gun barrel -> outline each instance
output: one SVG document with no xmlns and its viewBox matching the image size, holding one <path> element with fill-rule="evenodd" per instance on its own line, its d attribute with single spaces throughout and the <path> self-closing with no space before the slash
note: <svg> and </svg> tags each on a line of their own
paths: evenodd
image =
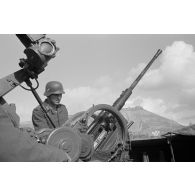
<svg viewBox="0 0 195 195">
<path fill-rule="evenodd" d="M 162 51 L 163 50 L 159 49 L 150 61 L 142 71 L 131 85 L 131 86 L 124 91 L 122 93 L 118 99 L 114 102 L 113 107 L 114 107 L 119 110 L 121 110 L 125 103 L 132 93 L 132 91 L 144 75 L 150 67 L 152 64 L 158 57 L 162 52 Z"/>
</svg>

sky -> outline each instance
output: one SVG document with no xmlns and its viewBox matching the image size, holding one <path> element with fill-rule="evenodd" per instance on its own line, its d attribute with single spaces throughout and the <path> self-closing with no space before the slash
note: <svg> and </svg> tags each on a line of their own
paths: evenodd
<svg viewBox="0 0 195 195">
<path fill-rule="evenodd" d="M 66 1 L 34 0 L 32 4 L 27 4 L 25 0 L 16 1 L 1 1 L 0 14 L 1 23 L 0 46 L 1 65 L 0 78 L 19 70 L 19 59 L 25 57 L 23 53 L 24 47 L 14 34 L 19 33 L 46 33 L 48 37 L 54 38 L 60 49 L 56 57 L 50 61 L 44 72 L 39 75 L 40 86 L 38 92 L 42 99 L 46 82 L 57 79 L 63 83 L 66 93 L 63 97 L 62 101 L 68 108 L 70 114 L 87 109 L 93 104 L 105 103 L 112 104 L 122 91 L 128 87 L 140 72 L 144 65 L 148 63 L 158 49 L 162 49 L 163 53 L 154 63 L 141 81 L 134 90 L 125 107 L 140 105 L 152 112 L 177 121 L 182 124 L 188 124 L 195 121 L 194 113 L 195 107 L 193 102 L 195 94 L 194 79 L 195 72 L 194 67 L 194 55 L 195 39 L 194 20 L 195 16 L 194 7 L 194 1 L 190 0 L 171 1 L 141 0 L 97 0 L 76 0 Z M 122 164 L 118 163 L 110 164 L 103 163 L 87 164 L 65 164 L 45 164 L 41 167 L 39 163 L 30 166 L 24 163 L 15 165 L 5 163 L 1 173 L 3 173 L 3 183 L 1 191 L 14 190 L 19 189 L 21 194 L 26 194 L 30 186 L 33 195 L 33 189 L 49 193 L 57 192 L 61 193 L 64 189 L 64 182 L 70 187 L 65 190 L 72 193 L 72 188 L 80 194 L 80 189 L 87 183 L 88 192 L 95 191 L 97 182 L 102 181 L 101 189 L 106 193 L 123 194 L 130 191 L 140 194 L 144 193 L 151 184 L 150 194 L 154 194 L 161 189 L 162 194 L 169 192 L 178 194 L 191 193 L 194 185 L 191 177 L 193 168 L 185 164 L 154 164 Z M 9 103 L 15 102 L 22 121 L 31 120 L 31 113 L 37 102 L 31 93 L 18 87 L 4 97 Z M 47 189 L 37 186 L 33 188 L 29 185 L 37 178 L 37 170 L 46 176 L 44 180 L 46 185 L 50 182 L 51 175 L 59 179 L 52 182 L 52 187 Z M 131 183 L 131 188 L 110 187 L 117 178 L 125 178 L 121 180 L 117 180 L 118 186 L 127 186 Z M 181 184 L 179 188 L 173 188 L 173 184 Z M 6 172 L 10 171 L 15 173 L 11 177 Z M 191 178 L 186 181 L 187 186 L 181 178 Z M 60 178 L 61 173 L 66 173 L 66 177 Z M 32 176 L 25 180 L 27 172 Z M 167 177 L 167 170 L 173 173 Z M 23 188 L 17 188 L 23 181 Z M 11 190 L 9 183 L 13 179 Z M 102 170 L 106 176 L 102 178 Z M 147 175 L 147 179 L 139 175 Z M 162 189 L 162 182 L 166 186 Z M 179 171 L 181 177 L 177 177 Z M 75 182 L 78 187 L 75 189 Z M 61 180 L 63 184 L 59 185 Z M 130 174 L 123 174 L 129 172 Z"/>
<path fill-rule="evenodd" d="M 54 59 L 50 60 L 44 72 L 39 75 L 39 79 L 40 86 L 37 91 L 43 101 L 45 98 L 43 95 L 47 81 L 58 81 L 62 82 L 65 92 L 62 99 L 62 103 L 66 105 L 70 115 L 89 109 L 93 104 L 97 105 L 103 103 L 111 105 L 124 89 L 128 88 L 142 70 L 155 54 L 158 49 L 163 49 L 162 53 L 152 65 L 143 78 L 133 91 L 131 96 L 126 103 L 124 107 L 128 107 L 141 106 L 145 109 L 159 115 L 176 121 L 184 125 L 195 123 L 195 106 L 194 102 L 195 94 L 195 34 L 95 34 L 47 34 L 47 37 L 54 39 L 57 45 L 60 49 Z M 24 47 L 17 37 L 13 34 L 0 34 L 0 39 L 1 67 L 0 78 L 12 73 L 20 69 L 18 63 L 20 58 L 25 58 Z M 30 121 L 33 108 L 38 105 L 32 93 L 21 88 L 17 87 L 4 97 L 8 103 L 16 103 L 17 111 L 22 121 Z M 37 83 L 33 82 L 34 86 Z"/>
</svg>

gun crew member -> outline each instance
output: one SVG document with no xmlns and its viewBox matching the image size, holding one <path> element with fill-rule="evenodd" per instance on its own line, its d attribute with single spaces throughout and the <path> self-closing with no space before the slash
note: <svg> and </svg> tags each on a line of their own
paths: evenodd
<svg viewBox="0 0 195 195">
<path fill-rule="evenodd" d="M 65 93 L 63 87 L 63 86 L 60 82 L 56 81 L 51 81 L 46 84 L 44 95 L 47 97 L 43 103 L 43 105 L 48 115 L 52 121 L 55 126 L 55 128 L 61 127 L 68 119 L 68 112 L 66 106 L 62 104 L 60 104 L 60 102 L 62 98 L 62 94 L 64 94 Z M 33 111 L 32 116 L 32 120 L 34 127 L 35 131 L 38 131 L 45 128 L 54 129 L 53 125 L 51 123 L 48 119 L 46 115 L 40 106 L 39 104 Z"/>
</svg>

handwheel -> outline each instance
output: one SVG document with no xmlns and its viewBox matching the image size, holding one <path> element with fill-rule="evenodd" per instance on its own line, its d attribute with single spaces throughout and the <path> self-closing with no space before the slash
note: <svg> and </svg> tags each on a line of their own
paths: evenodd
<svg viewBox="0 0 195 195">
<path fill-rule="evenodd" d="M 77 113 L 77 114 L 72 116 L 67 122 L 73 129 L 81 132 L 85 132 L 87 134 L 92 136 L 93 138 L 95 154 L 96 156 L 100 156 L 101 154 L 104 156 L 109 156 L 104 158 L 109 158 L 111 153 L 116 150 L 117 146 L 122 144 L 124 146 L 126 142 L 128 133 L 126 120 L 123 116 L 118 110 L 111 106 L 105 104 L 101 104 L 92 107 L 88 110 L 84 112 Z"/>
<path fill-rule="evenodd" d="M 70 157 L 72 162 L 73 161 L 78 161 L 79 157 L 81 153 L 81 139 L 79 135 L 71 128 L 69 127 L 64 127 L 66 126 L 59 128 L 51 132 L 51 133 L 48 137 L 46 144 L 51 145 L 58 148 L 64 150 Z"/>
</svg>

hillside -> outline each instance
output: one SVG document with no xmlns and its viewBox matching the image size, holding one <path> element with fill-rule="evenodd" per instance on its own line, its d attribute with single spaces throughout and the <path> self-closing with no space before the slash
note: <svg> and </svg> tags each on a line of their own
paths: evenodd
<svg viewBox="0 0 195 195">
<path fill-rule="evenodd" d="M 174 121 L 163 117 L 148 111 L 142 108 L 137 106 L 138 107 L 129 108 L 125 108 L 121 110 L 121 112 L 125 118 L 129 121 L 134 121 L 134 124 L 129 128 L 129 132 L 135 137 L 137 136 L 146 137 L 154 137 L 159 136 L 168 132 L 178 130 L 176 129 L 181 129 L 183 126 L 178 123 Z"/>
</svg>

